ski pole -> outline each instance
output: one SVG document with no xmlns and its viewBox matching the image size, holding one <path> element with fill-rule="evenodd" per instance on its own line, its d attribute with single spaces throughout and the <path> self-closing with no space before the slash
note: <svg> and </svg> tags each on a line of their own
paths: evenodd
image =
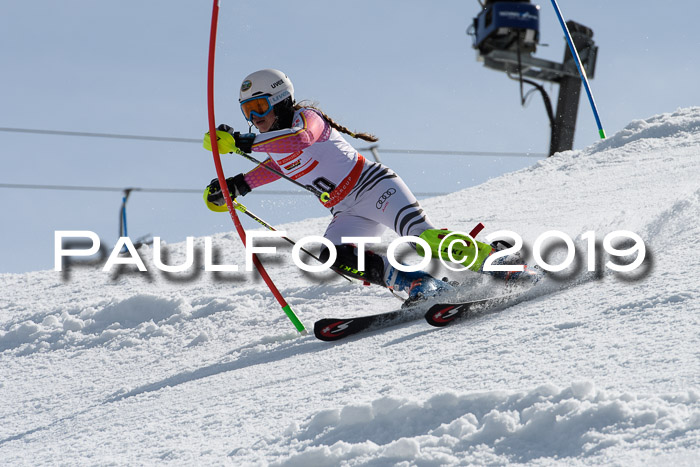
<svg viewBox="0 0 700 467">
<path fill-rule="evenodd" d="M 216 129 L 214 109 L 214 71 L 216 36 L 219 7 L 219 0 L 213 0 L 213 4 L 208 61 L 207 84 L 207 100 L 209 129 L 211 135 L 216 135 Z M 217 138 L 211 138 L 211 145 L 213 157 L 220 186 L 230 214 L 240 238 L 244 245 L 246 245 L 246 235 L 238 217 L 230 195 L 221 163 Z M 307 334 L 306 329 L 274 284 L 256 255 L 252 255 L 253 262 L 261 276 L 289 319 L 293 324 L 298 332 L 303 335 Z"/>
<path fill-rule="evenodd" d="M 243 205 L 234 199 L 233 200 L 234 209 L 235 208 L 260 224 L 269 230 L 274 231 L 278 230 L 248 210 L 246 206 Z M 312 258 L 316 260 L 320 263 L 323 263 L 323 261 L 315 255 L 307 250 L 301 247 L 301 250 Z M 337 270 L 332 270 L 339 275 L 347 280 L 347 281 L 352 282 L 352 280 Z M 297 244 L 291 239 L 285 236 L 280 237 L 293 245 Z"/>
<path fill-rule="evenodd" d="M 298 182 L 290 177 L 271 167 L 263 163 L 255 158 L 249 154 L 243 151 L 236 147 L 234 152 L 255 163 L 260 165 L 264 168 L 286 180 L 287 180 L 304 189 L 312 193 L 324 203 L 330 200 L 330 196 L 328 192 L 323 192 L 311 186 L 304 185 Z"/>
<path fill-rule="evenodd" d="M 574 44 L 572 38 L 556 0 L 551 0 L 556 14 L 563 30 L 569 47 L 582 80 L 585 89 L 596 121 L 601 139 L 605 139 L 605 134 L 592 93 L 585 70 L 582 65 L 581 60 Z"/>
</svg>

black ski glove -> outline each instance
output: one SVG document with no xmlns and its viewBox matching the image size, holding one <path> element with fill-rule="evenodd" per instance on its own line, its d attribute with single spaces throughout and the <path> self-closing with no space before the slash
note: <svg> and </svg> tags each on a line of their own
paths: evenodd
<svg viewBox="0 0 700 467">
<path fill-rule="evenodd" d="M 232 135 L 235 141 L 236 147 L 244 152 L 248 153 L 252 152 L 252 147 L 255 137 L 255 133 L 246 133 L 242 134 L 236 131 L 230 126 L 226 124 L 220 124 L 217 128 L 218 131 L 224 131 Z"/>
<path fill-rule="evenodd" d="M 230 194 L 234 199 L 240 196 L 243 196 L 252 190 L 244 178 L 244 174 L 242 173 L 227 179 L 227 184 Z M 218 206 L 222 206 L 226 204 L 219 182 L 218 178 L 212 180 L 208 187 L 208 191 L 207 200 L 213 204 Z"/>
</svg>

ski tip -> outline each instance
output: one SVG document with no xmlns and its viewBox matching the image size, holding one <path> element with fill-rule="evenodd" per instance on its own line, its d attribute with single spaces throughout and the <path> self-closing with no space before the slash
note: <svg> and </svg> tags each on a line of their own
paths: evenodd
<svg viewBox="0 0 700 467">
<path fill-rule="evenodd" d="M 343 338 L 350 334 L 354 333 L 353 331 L 352 324 L 354 320 L 340 319 L 322 319 L 314 323 L 314 333 L 315 337 L 321 340 L 329 342 L 335 341 Z"/>
<path fill-rule="evenodd" d="M 463 314 L 468 311 L 471 304 L 469 302 L 464 304 L 437 304 L 433 306 L 426 312 L 424 317 L 429 324 L 433 326 L 440 327 L 446 326 Z"/>
</svg>

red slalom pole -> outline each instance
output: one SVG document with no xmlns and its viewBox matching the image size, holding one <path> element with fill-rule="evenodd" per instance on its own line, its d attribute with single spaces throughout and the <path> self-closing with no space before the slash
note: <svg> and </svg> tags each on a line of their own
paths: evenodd
<svg viewBox="0 0 700 467">
<path fill-rule="evenodd" d="M 219 8 L 219 0 L 214 0 L 213 5 L 209 52 L 208 63 L 207 96 L 209 132 L 211 136 L 211 147 L 219 183 L 230 214 L 237 231 L 244 245 L 246 245 L 246 234 L 237 215 L 236 210 L 230 195 L 221 163 L 216 134 L 214 107 L 214 69 L 216 40 Z M 281 306 L 287 317 L 291 320 L 298 332 L 306 334 L 306 329 L 274 284 L 256 255 L 252 254 L 253 263 L 261 276 Z"/>
</svg>

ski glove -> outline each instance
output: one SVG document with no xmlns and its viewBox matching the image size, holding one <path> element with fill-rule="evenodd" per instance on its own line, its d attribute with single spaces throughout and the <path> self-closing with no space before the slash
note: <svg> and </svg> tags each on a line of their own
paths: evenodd
<svg viewBox="0 0 700 467">
<path fill-rule="evenodd" d="M 209 208 L 215 211 L 222 211 L 221 209 L 217 209 L 214 207 L 225 207 L 226 203 L 219 182 L 218 178 L 212 180 L 205 190 L 204 195 L 205 202 Z M 232 198 L 243 196 L 252 190 L 246 181 L 242 173 L 227 179 L 227 187 Z"/>
<path fill-rule="evenodd" d="M 216 133 L 219 152 L 222 153 L 231 153 L 236 151 L 236 149 L 248 153 L 252 152 L 252 147 L 256 134 L 250 133 L 241 134 L 240 132 L 236 132 L 233 128 L 226 124 L 222 124 L 218 126 Z M 204 148 L 211 151 L 211 142 L 209 132 L 206 132 L 204 139 Z"/>
</svg>

